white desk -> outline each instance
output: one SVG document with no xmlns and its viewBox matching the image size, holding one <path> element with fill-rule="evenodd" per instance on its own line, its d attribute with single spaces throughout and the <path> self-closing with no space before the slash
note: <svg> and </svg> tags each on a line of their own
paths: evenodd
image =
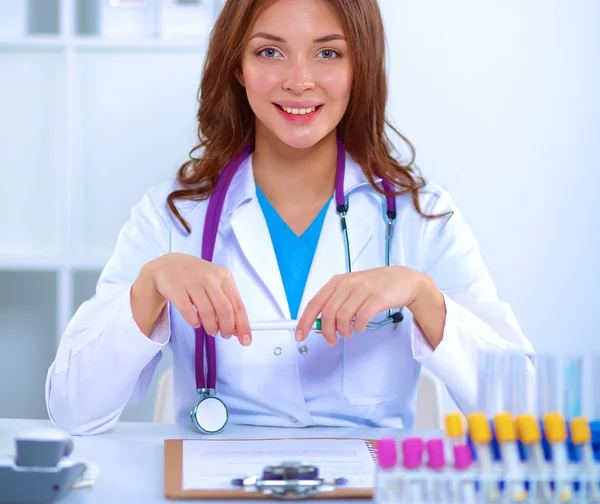
<svg viewBox="0 0 600 504">
<path fill-rule="evenodd" d="M 174 424 L 133 423 L 121 422 L 112 431 L 99 435 L 74 438 L 74 451 L 71 458 L 93 460 L 100 468 L 99 478 L 93 488 L 73 490 L 57 503 L 62 504 L 127 504 L 138 503 L 149 504 L 169 502 L 174 503 L 187 501 L 169 501 L 164 498 L 163 441 L 170 438 L 197 438 L 204 437 L 185 426 Z M 390 435 L 400 438 L 412 435 L 417 435 L 428 438 L 441 435 L 441 431 L 418 431 L 358 428 L 271 428 L 228 425 L 223 432 L 209 438 L 279 438 L 312 437 L 380 438 Z M 0 419 L 0 454 L 15 453 L 14 438 L 20 432 L 41 427 L 53 427 L 49 421 Z M 237 504 L 246 503 L 251 501 L 200 501 L 205 503 L 220 504 L 224 503 Z M 358 501 L 318 501 L 340 504 Z M 277 502 L 271 499 L 256 502 Z"/>
</svg>

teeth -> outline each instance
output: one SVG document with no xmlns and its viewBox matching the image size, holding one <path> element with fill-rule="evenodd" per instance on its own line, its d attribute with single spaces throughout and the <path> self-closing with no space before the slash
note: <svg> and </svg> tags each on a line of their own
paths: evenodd
<svg viewBox="0 0 600 504">
<path fill-rule="evenodd" d="M 317 107 L 305 108 L 293 108 L 281 106 L 282 109 L 286 112 L 290 114 L 297 115 L 303 115 L 311 113 L 315 111 Z"/>
</svg>

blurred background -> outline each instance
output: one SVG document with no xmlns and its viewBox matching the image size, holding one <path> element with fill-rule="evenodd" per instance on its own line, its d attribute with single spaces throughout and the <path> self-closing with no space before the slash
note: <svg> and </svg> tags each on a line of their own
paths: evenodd
<svg viewBox="0 0 600 504">
<path fill-rule="evenodd" d="M 0 384 L 0 417 L 45 418 L 44 381 L 64 327 L 80 304 L 93 295 L 96 281 L 133 206 L 150 186 L 174 175 L 195 143 L 197 92 L 209 32 L 224 1 L 220 0 L 0 0 Z M 448 190 L 473 229 L 502 299 L 512 306 L 523 329 L 539 353 L 588 354 L 600 350 L 600 325 L 595 308 L 600 296 L 600 202 L 596 193 L 600 180 L 600 1 L 596 0 L 379 0 L 388 33 L 389 119 L 416 146 L 416 162 L 427 180 L 435 181 Z M 124 412 L 123 420 L 151 420 L 158 373 L 144 402 Z M 169 368 L 172 358 L 167 351 L 157 373 Z M 444 410 L 454 409 L 451 399 L 445 396 Z"/>
</svg>

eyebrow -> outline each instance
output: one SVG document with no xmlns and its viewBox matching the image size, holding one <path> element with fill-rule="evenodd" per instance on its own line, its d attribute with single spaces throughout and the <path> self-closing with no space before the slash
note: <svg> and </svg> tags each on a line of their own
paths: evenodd
<svg viewBox="0 0 600 504">
<path fill-rule="evenodd" d="M 259 32 L 251 36 L 250 40 L 257 38 L 261 38 L 269 40 L 280 43 L 286 43 L 286 40 L 281 37 L 265 32 Z M 313 43 L 321 43 L 328 42 L 336 40 L 340 40 L 344 41 L 348 40 L 343 35 L 337 34 L 330 34 L 318 38 L 313 40 Z"/>
</svg>

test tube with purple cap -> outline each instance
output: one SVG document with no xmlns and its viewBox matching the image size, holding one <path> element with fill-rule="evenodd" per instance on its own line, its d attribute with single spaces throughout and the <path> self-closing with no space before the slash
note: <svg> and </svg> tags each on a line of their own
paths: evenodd
<svg viewBox="0 0 600 504">
<path fill-rule="evenodd" d="M 402 466 L 405 472 L 408 472 L 403 494 L 403 502 L 418 503 L 423 502 L 423 479 L 418 477 L 423 463 L 423 457 L 424 443 L 421 438 L 414 437 L 403 439 L 401 443 L 402 451 Z"/>
<path fill-rule="evenodd" d="M 427 461 L 426 465 L 429 470 L 428 477 L 428 484 L 426 489 L 428 502 L 449 502 L 451 495 L 451 484 L 445 471 L 447 467 L 445 452 L 444 440 L 440 438 L 430 439 L 425 443 L 427 454 Z"/>
</svg>

